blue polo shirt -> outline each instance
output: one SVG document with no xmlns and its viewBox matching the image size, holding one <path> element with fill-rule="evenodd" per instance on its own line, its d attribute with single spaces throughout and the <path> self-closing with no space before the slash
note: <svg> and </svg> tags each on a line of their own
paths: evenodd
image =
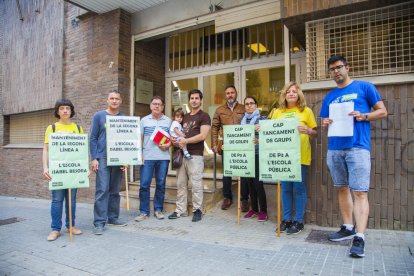
<svg viewBox="0 0 414 276">
<path fill-rule="evenodd" d="M 362 113 L 368 113 L 377 102 L 382 101 L 381 97 L 374 85 L 368 82 L 363 81 L 353 80 L 350 84 L 343 88 L 335 88 L 325 96 L 320 113 L 320 117 L 325 118 L 329 118 L 329 105 L 333 103 L 354 102 L 354 110 L 359 111 Z M 341 150 L 354 148 L 358 148 L 370 150 L 370 121 L 358 121 L 354 120 L 354 135 L 350 137 L 328 137 L 328 150 Z"/>
<path fill-rule="evenodd" d="M 143 135 L 143 156 L 144 160 L 170 160 L 170 153 L 168 150 L 164 151 L 160 150 L 157 144 L 153 142 L 150 138 L 154 131 L 157 127 L 162 129 L 167 133 L 169 133 L 169 129 L 172 122 L 171 119 L 164 115 L 162 115 L 160 119 L 157 119 L 152 116 L 152 114 L 150 114 L 141 119 L 141 132 Z"/>
</svg>

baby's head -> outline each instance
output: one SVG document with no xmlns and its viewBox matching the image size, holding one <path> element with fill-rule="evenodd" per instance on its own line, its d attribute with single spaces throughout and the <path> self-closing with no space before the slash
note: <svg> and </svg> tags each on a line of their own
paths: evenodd
<svg viewBox="0 0 414 276">
<path fill-rule="evenodd" d="M 180 123 L 182 123 L 183 117 L 184 117 L 184 113 L 182 109 L 183 108 L 181 108 L 177 109 L 175 112 L 174 110 L 173 117 L 174 121 L 176 121 Z"/>
</svg>

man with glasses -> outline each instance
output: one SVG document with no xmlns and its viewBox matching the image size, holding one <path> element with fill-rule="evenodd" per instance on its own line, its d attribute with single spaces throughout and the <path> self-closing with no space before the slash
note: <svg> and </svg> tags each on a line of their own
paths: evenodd
<svg viewBox="0 0 414 276">
<path fill-rule="evenodd" d="M 212 150 L 216 153 L 222 154 L 222 149 L 218 148 L 219 136 L 220 132 L 222 137 L 223 125 L 236 125 L 240 124 L 245 112 L 245 107 L 237 102 L 237 92 L 236 88 L 232 85 L 228 85 L 224 90 L 225 95 L 226 103 L 216 109 L 213 119 L 212 126 Z M 230 177 L 223 176 L 223 193 L 224 199 L 221 208 L 225 210 L 229 209 L 233 202 L 231 187 L 232 185 L 232 178 Z M 247 185 L 242 185 L 241 194 L 241 210 L 245 212 L 249 211 L 248 196 L 248 189 Z M 225 162 L 223 159 L 223 163 Z"/>
<path fill-rule="evenodd" d="M 202 218 L 203 192 L 203 181 L 204 161 L 203 157 L 204 147 L 204 142 L 210 130 L 211 120 L 208 114 L 201 109 L 203 96 L 202 91 L 195 89 L 189 92 L 188 96 L 191 112 L 184 115 L 183 122 L 183 132 L 186 133 L 186 137 L 181 139 L 178 141 L 173 138 L 173 142 L 178 144 L 181 149 L 186 145 L 188 150 L 193 159 L 184 158 L 181 167 L 177 169 L 177 193 L 176 210 L 167 218 L 172 219 L 177 219 L 187 215 L 188 182 L 190 181 L 192 185 L 192 209 L 193 213 L 192 222 L 199 222 Z"/>
<path fill-rule="evenodd" d="M 170 154 L 168 150 L 172 142 L 158 144 L 150 139 L 153 133 L 162 130 L 168 133 L 171 123 L 171 119 L 166 116 L 162 113 L 165 105 L 163 98 L 159 96 L 154 96 L 151 101 L 150 106 L 151 114 L 150 114 L 141 119 L 141 132 L 143 136 L 143 143 L 142 147 L 143 157 L 143 164 L 140 168 L 140 188 L 139 192 L 140 206 L 140 213 L 135 219 L 135 221 L 142 221 L 148 218 L 150 214 L 150 187 L 154 173 L 155 173 L 156 186 L 153 203 L 154 207 L 154 216 L 159 220 L 164 219 L 163 208 L 165 192 L 165 186 L 168 167 L 170 160 Z"/>
<path fill-rule="evenodd" d="M 364 233 L 367 226 L 369 212 L 368 193 L 369 189 L 371 164 L 370 159 L 370 122 L 387 117 L 387 111 L 377 90 L 373 84 L 364 81 L 352 80 L 349 76 L 349 66 L 346 59 L 339 55 L 333 55 L 328 61 L 329 73 L 338 86 L 325 96 L 320 113 L 323 120 L 323 127 L 329 127 L 333 122 L 330 112 L 330 105 L 335 104 L 336 108 L 347 105 L 354 108 L 348 115 L 353 117 L 353 135 L 341 134 L 331 134 L 328 143 L 327 163 L 334 184 L 338 190 L 338 198 L 341 214 L 344 222 L 339 231 L 328 236 L 330 241 L 340 241 L 354 238 L 349 253 L 351 257 L 365 257 L 365 249 Z M 352 215 L 355 215 L 356 226 L 354 226 Z M 352 201 L 351 190 L 354 196 Z"/>
</svg>

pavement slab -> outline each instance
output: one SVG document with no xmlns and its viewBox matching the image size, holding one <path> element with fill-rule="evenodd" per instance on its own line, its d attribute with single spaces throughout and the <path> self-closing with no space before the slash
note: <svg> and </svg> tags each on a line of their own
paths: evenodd
<svg viewBox="0 0 414 276">
<path fill-rule="evenodd" d="M 414 275 L 414 232 L 381 230 L 368 230 L 366 234 L 366 258 L 356 259 L 348 257 L 349 244 L 326 242 L 323 236 L 338 229 L 305 225 L 305 230 L 296 235 L 281 234 L 280 239 L 276 235 L 274 221 L 258 222 L 254 219 L 241 219 L 240 225 L 237 224 L 237 210 L 235 206 L 225 212 L 218 206 L 206 214 L 200 222 L 195 223 L 191 222 L 191 216 L 172 220 L 158 220 L 151 216 L 145 221 L 135 223 L 134 218 L 137 214 L 137 210 L 121 210 L 121 219 L 129 221 L 126 227 L 106 226 L 103 236 L 93 235 L 93 204 L 77 203 L 76 224 L 83 231 L 82 235 L 74 236 L 71 242 L 68 234 L 62 230 L 62 236 L 55 241 L 49 243 L 46 238 L 50 231 L 50 201 L 46 200 L 0 196 L 0 275 L 171 275 L 373 275 Z"/>
</svg>

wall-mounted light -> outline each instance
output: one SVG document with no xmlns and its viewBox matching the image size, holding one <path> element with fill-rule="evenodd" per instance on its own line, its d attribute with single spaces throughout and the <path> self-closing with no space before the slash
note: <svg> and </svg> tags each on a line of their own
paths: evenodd
<svg viewBox="0 0 414 276">
<path fill-rule="evenodd" d="M 251 43 L 253 44 L 249 44 L 246 46 L 256 53 L 266 53 L 267 51 L 266 47 L 260 43 Z"/>
</svg>

